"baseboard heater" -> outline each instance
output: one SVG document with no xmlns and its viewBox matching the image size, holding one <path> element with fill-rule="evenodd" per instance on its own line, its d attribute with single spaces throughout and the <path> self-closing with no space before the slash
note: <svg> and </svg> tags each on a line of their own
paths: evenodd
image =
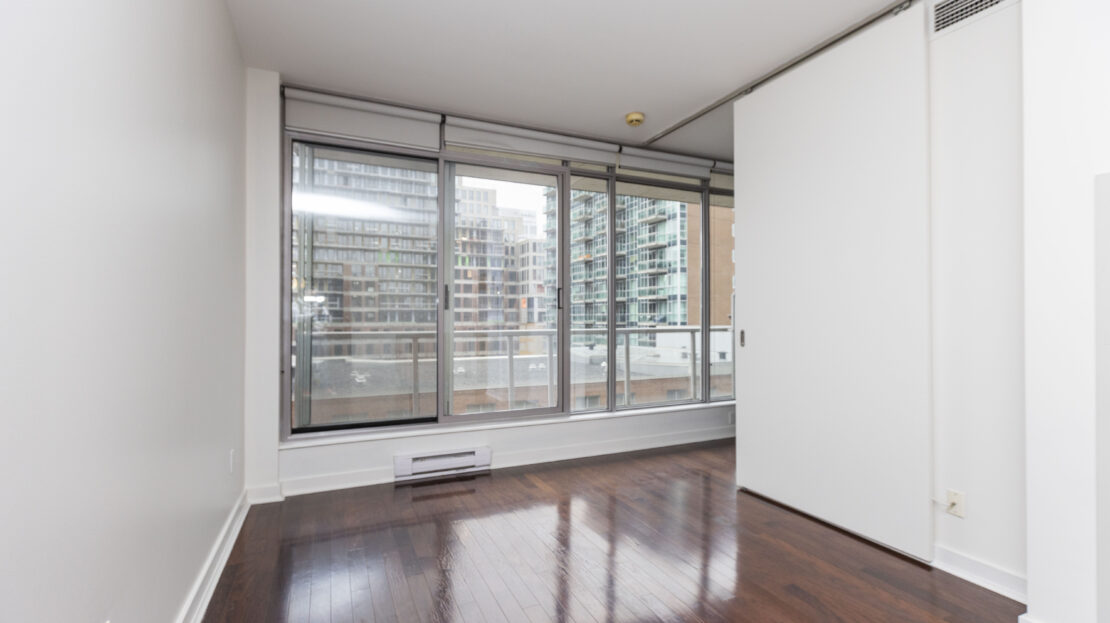
<svg viewBox="0 0 1110 623">
<path fill-rule="evenodd" d="M 425 453 L 394 455 L 395 482 L 404 482 L 454 476 L 458 475 L 488 471 L 491 463 L 491 451 L 489 447 L 474 448 Z"/>
</svg>

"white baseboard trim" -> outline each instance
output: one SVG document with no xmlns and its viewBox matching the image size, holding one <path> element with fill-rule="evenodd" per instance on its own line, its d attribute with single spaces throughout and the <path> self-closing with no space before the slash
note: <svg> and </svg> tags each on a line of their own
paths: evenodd
<svg viewBox="0 0 1110 623">
<path fill-rule="evenodd" d="M 285 497 L 387 483 L 393 481 L 393 468 L 390 466 L 356 471 L 328 474 L 283 480 L 280 485 L 282 493 Z"/>
<path fill-rule="evenodd" d="M 275 483 L 271 484 L 247 488 L 246 492 L 248 501 L 250 505 L 278 502 L 284 500 L 280 484 Z"/>
<path fill-rule="evenodd" d="M 553 447 L 533 448 L 511 452 L 494 453 L 492 469 L 527 465 L 663 447 L 667 446 L 729 438 L 735 435 L 735 426 L 719 426 L 671 433 L 624 437 L 594 442 Z M 394 482 L 393 467 L 389 465 L 370 469 L 290 479 L 281 481 L 281 493 L 285 496 L 291 496 Z"/>
<path fill-rule="evenodd" d="M 176 623 L 201 623 L 211 598 L 245 519 L 250 505 L 245 489 L 232 508 L 218 536 L 188 594 L 176 618 Z"/>
<path fill-rule="evenodd" d="M 937 545 L 934 551 L 934 559 L 931 564 L 935 568 L 946 572 L 1021 603 L 1027 603 L 1026 578 L 1009 571 L 953 550 Z M 1024 619 L 1025 623 L 1036 623 L 1030 619 Z"/>
<path fill-rule="evenodd" d="M 1043 623 L 1036 619 L 1031 618 L 1028 614 L 1021 614 L 1018 619 L 1018 623 Z"/>
</svg>

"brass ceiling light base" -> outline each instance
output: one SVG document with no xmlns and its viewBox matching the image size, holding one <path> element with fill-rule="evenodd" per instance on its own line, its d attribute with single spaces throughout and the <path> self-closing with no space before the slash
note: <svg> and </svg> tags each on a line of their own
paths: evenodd
<svg viewBox="0 0 1110 623">
<path fill-rule="evenodd" d="M 645 115 L 641 112 L 631 112 L 626 115 L 625 120 L 628 125 L 632 127 L 637 127 L 641 125 L 644 121 Z"/>
</svg>

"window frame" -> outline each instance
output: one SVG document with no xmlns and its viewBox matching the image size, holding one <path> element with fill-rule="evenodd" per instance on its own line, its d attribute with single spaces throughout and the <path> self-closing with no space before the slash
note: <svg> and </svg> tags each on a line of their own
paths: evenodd
<svg viewBox="0 0 1110 623">
<path fill-rule="evenodd" d="M 514 409 L 510 406 L 508 410 L 450 413 L 454 391 L 452 371 L 447 368 L 453 358 L 453 353 L 447 349 L 453 339 L 448 328 L 450 316 L 455 311 L 454 298 L 457 291 L 452 287 L 448 294 L 452 300 L 450 308 L 445 307 L 442 300 L 437 306 L 440 321 L 437 344 L 444 342 L 437 354 L 442 363 L 437 381 L 438 401 L 437 423 L 454 422 L 459 423 L 474 420 L 493 420 L 551 416 L 567 413 L 570 396 L 566 380 L 569 376 L 569 343 L 563 336 L 569 329 L 570 309 L 569 300 L 570 292 L 568 247 L 569 241 L 569 204 L 566 191 L 569 178 L 564 168 L 527 161 L 507 165 L 473 161 L 470 153 L 466 158 L 441 157 L 441 180 L 444 184 L 440 193 L 440 260 L 453 271 L 455 266 L 446 264 L 449 257 L 453 258 L 454 238 L 453 231 L 454 219 L 453 212 L 456 169 L 452 166 L 458 164 L 554 176 L 558 202 L 556 208 L 558 220 L 557 239 L 559 263 L 556 288 L 562 289 L 567 303 L 561 308 L 557 308 L 556 350 L 559 369 L 556 374 L 557 392 L 555 406 Z M 440 275 L 438 291 L 447 296 L 448 276 L 446 272 Z"/>
<path fill-rule="evenodd" d="M 432 151 L 287 128 L 283 124 L 281 131 L 282 152 L 280 177 L 282 186 L 280 266 L 280 438 L 284 441 L 328 435 L 354 433 L 371 428 L 400 432 L 461 424 L 513 421 L 558 416 L 569 419 L 573 416 L 687 406 L 700 403 L 728 403 L 735 397 L 712 398 L 711 391 L 709 336 L 711 274 L 710 269 L 710 195 L 733 195 L 734 189 L 710 186 L 710 178 L 701 179 L 699 184 L 660 179 L 648 172 L 641 176 L 606 165 L 605 170 L 565 160 L 559 165 L 514 157 L 447 149 L 441 138 L 439 150 Z M 415 420 L 348 423 L 293 429 L 291 417 L 293 376 L 291 368 L 292 294 L 292 158 L 294 142 L 320 147 L 362 151 L 384 156 L 399 156 L 437 162 L 437 234 L 438 238 L 436 316 L 436 414 Z M 444 338 L 447 319 L 443 298 L 449 264 L 447 220 L 452 198 L 447 196 L 449 163 L 482 166 L 553 175 L 558 179 L 559 259 L 559 285 L 566 300 L 559 312 L 557 348 L 559 365 L 557 407 L 449 415 L 448 344 Z M 700 228 L 700 361 L 698 365 L 700 397 L 683 400 L 617 406 L 616 370 L 617 332 L 616 192 L 618 183 L 630 183 L 699 193 L 701 212 Z M 571 310 L 571 177 L 590 178 L 607 181 L 609 197 L 607 224 L 610 239 L 606 249 L 608 322 L 606 407 L 576 411 L 571 399 L 570 352 Z M 730 333 L 735 344 L 735 317 Z M 733 360 L 735 380 L 735 346 Z"/>
</svg>

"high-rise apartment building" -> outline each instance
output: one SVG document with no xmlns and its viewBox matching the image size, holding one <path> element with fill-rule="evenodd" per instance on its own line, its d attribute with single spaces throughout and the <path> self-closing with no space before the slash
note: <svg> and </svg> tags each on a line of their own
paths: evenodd
<svg viewBox="0 0 1110 623">
<path fill-rule="evenodd" d="M 323 329 L 339 333 L 386 329 L 412 331 L 435 327 L 437 255 L 437 177 L 435 172 L 396 168 L 359 162 L 342 151 L 343 157 L 332 157 L 325 151 L 308 158 L 294 150 L 293 175 L 294 194 L 300 210 L 292 222 L 293 285 L 295 314 L 300 334 Z M 319 356 L 349 354 L 350 344 L 318 344 L 312 351 Z M 368 344 L 366 353 L 374 353 L 381 344 Z"/>
<path fill-rule="evenodd" d="M 687 272 L 691 263 L 687 238 L 687 203 L 652 197 L 618 194 L 614 218 L 615 230 L 612 236 L 608 235 L 608 194 L 594 191 L 573 191 L 571 198 L 571 240 L 572 326 L 584 329 L 607 326 L 608 246 L 614 243 L 615 297 L 616 327 L 649 327 L 688 324 Z M 646 332 L 631 336 L 634 343 L 651 344 L 654 336 Z M 591 338 L 578 338 L 575 343 L 591 343 Z"/>
<path fill-rule="evenodd" d="M 344 198 L 374 206 L 389 206 L 380 214 L 322 210 L 311 218 L 293 219 L 294 282 L 308 294 L 309 306 L 300 311 L 331 331 L 418 330 L 435 324 L 436 282 L 436 209 L 437 177 L 435 173 L 352 162 L 349 158 L 330 158 L 318 154 L 312 160 L 311 178 L 294 153 L 294 187 L 318 200 L 322 197 Z M 574 190 L 571 196 L 571 317 L 574 328 L 587 329 L 607 326 L 608 244 L 615 244 L 615 320 L 618 327 L 646 327 L 689 324 L 688 312 L 697 312 L 688 295 L 688 273 L 701 259 L 689 257 L 687 202 L 626 194 L 617 195 L 614 235 L 608 235 L 607 193 Z M 556 196 L 548 192 L 543 237 L 533 212 L 497 206 L 496 189 L 459 185 L 455 191 L 453 294 L 456 329 L 535 327 L 547 322 L 556 295 L 546 285 L 548 272 L 555 261 Z M 576 343 L 590 343 L 589 337 L 576 339 Z M 302 283 L 311 271 L 311 284 Z M 645 333 L 636 339 L 651 340 Z"/>
<path fill-rule="evenodd" d="M 434 330 L 436 319 L 437 174 L 362 163 L 317 152 L 309 164 L 294 153 L 294 188 L 299 200 L 321 203 L 293 220 L 294 291 L 300 293 L 301 332 L 355 332 L 388 330 L 399 332 Z M 497 190 L 459 185 L 455 191 L 453 302 L 455 330 L 509 329 L 533 326 L 546 322 L 545 283 L 549 254 L 546 241 L 538 237 L 536 217 L 529 211 L 497 208 Z M 391 352 L 383 343 L 368 343 L 359 349 L 350 344 L 317 339 L 312 351 L 315 356 L 364 354 L 381 355 Z M 501 351 L 497 341 L 480 341 L 456 346 L 474 353 Z M 403 347 L 393 353 L 400 357 L 412 353 Z"/>
<path fill-rule="evenodd" d="M 606 234 L 608 219 L 608 194 L 585 190 L 573 190 L 571 194 L 570 234 L 571 242 L 571 320 L 573 329 L 583 329 L 606 328 L 608 311 L 607 295 L 608 281 L 608 250 L 609 238 Z M 571 343 L 587 345 L 605 341 L 595 334 L 577 334 Z"/>
</svg>

